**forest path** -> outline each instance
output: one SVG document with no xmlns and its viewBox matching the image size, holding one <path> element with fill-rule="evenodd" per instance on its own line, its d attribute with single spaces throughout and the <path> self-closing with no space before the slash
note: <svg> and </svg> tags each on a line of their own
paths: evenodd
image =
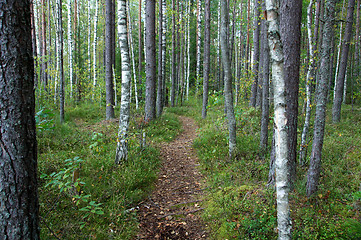
<svg viewBox="0 0 361 240">
<path fill-rule="evenodd" d="M 192 148 L 193 141 L 196 137 L 196 131 L 197 127 L 193 119 L 182 116 L 178 117 L 182 123 L 184 131 L 173 141 L 169 143 L 163 143 L 160 150 L 162 161 L 162 165 L 157 183 L 153 192 L 150 196 L 140 207 L 138 214 L 140 232 L 136 239 L 190 239 L 194 240 L 199 239 L 207 239 L 208 235 L 200 218 L 199 213 L 204 209 L 200 207 L 204 192 L 203 194 L 202 186 L 204 186 L 202 176 L 197 168 L 198 164 L 198 160 L 195 152 Z"/>
</svg>

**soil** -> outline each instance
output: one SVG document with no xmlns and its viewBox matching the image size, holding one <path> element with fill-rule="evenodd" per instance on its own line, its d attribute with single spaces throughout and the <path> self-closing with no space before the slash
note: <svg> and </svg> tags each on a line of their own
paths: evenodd
<svg viewBox="0 0 361 240">
<path fill-rule="evenodd" d="M 208 235 L 206 227 L 199 217 L 203 210 L 202 205 L 202 200 L 204 200 L 204 183 L 203 178 L 198 169 L 199 164 L 194 149 L 192 149 L 192 143 L 196 136 L 196 131 L 197 127 L 193 119 L 184 116 L 180 116 L 184 131 L 172 142 L 161 144 L 162 167 L 154 191 L 146 201 L 142 203 L 138 211 L 139 225 L 140 230 L 137 239 L 159 239 L 163 240 L 170 239 L 207 239 Z"/>
</svg>

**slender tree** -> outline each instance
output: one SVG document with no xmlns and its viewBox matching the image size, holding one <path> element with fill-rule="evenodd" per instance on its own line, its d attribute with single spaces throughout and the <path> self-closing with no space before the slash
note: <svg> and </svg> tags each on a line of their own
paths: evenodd
<svg viewBox="0 0 361 240">
<path fill-rule="evenodd" d="M 138 76 L 139 82 L 139 99 L 142 100 L 143 98 L 142 82 L 143 66 L 143 45 L 142 26 L 142 0 L 139 0 L 139 4 L 138 23 L 138 68 L 139 78 Z"/>
<path fill-rule="evenodd" d="M 63 63 L 63 38 L 62 17 L 62 0 L 57 0 L 57 16 L 58 20 L 57 29 L 57 38 L 58 42 L 57 46 L 58 52 L 58 62 L 57 60 L 58 70 L 59 88 L 60 112 L 60 122 L 62 123 L 64 122 L 64 118 L 65 92 L 64 74 Z"/>
<path fill-rule="evenodd" d="M 202 114 L 202 118 L 205 119 L 207 115 L 208 95 L 209 76 L 210 66 L 210 0 L 205 0 L 205 15 L 204 20 L 205 24 L 204 43 L 204 52 L 203 73 L 203 101 Z"/>
<path fill-rule="evenodd" d="M 332 114 L 332 120 L 336 123 L 340 121 L 341 117 L 341 109 L 344 86 L 347 64 L 348 55 L 350 44 L 352 34 L 353 16 L 355 1 L 356 0 L 349 0 L 348 3 L 348 7 L 346 21 L 346 26 L 344 39 L 344 43 L 342 49 L 342 54 L 340 66 L 336 84 L 335 89 L 335 95 L 333 103 Z"/>
<path fill-rule="evenodd" d="M 112 39 L 112 35 L 113 31 L 112 28 L 114 25 L 112 24 L 113 16 L 112 18 L 113 12 L 113 7 L 112 0 L 106 0 L 105 5 L 106 3 L 106 12 L 105 16 L 106 20 L 106 27 L 105 32 L 106 30 L 105 39 L 105 70 L 106 77 L 105 75 L 106 89 L 106 118 L 107 120 L 111 119 L 115 117 L 114 112 L 114 106 L 115 104 L 114 99 L 114 95 L 113 72 L 113 53 L 116 49 L 113 49 Z"/>
<path fill-rule="evenodd" d="M 172 48 L 171 53 L 172 57 L 171 66 L 171 96 L 170 94 L 171 102 L 171 106 L 174 107 L 175 105 L 175 98 L 176 78 L 176 15 L 177 14 L 173 14 L 172 21 Z M 172 3 L 173 13 L 177 12 L 176 11 L 175 4 L 175 0 L 172 0 Z"/>
<path fill-rule="evenodd" d="M 163 109 L 163 77 L 164 72 L 162 71 L 163 69 L 163 56 L 163 49 L 162 51 L 163 44 L 163 40 L 162 36 L 163 32 L 163 5 L 162 0 L 160 0 L 159 3 L 159 20 L 158 31 L 159 35 L 158 40 L 158 84 L 157 93 L 156 106 L 156 110 L 157 116 L 161 116 Z"/>
<path fill-rule="evenodd" d="M 97 42 L 98 38 L 97 34 L 98 20 L 98 1 L 100 0 L 95 0 L 95 10 L 94 25 L 94 29 L 93 48 L 93 88 L 92 99 L 94 100 L 96 88 L 97 86 Z"/>
<path fill-rule="evenodd" d="M 0 239 L 26 239 L 35 240 L 40 239 L 38 214 L 39 210 L 37 182 L 37 148 L 35 122 L 34 70 L 32 46 L 31 27 L 30 0 L 23 1 L 3 1 L 0 7 L 0 13 L 2 17 L 2 21 L 0 32 L 1 69 L 0 82 L 0 157 Z"/>
<path fill-rule="evenodd" d="M 230 58 L 229 49 L 229 43 L 228 39 L 229 33 L 229 10 L 226 2 L 222 0 L 221 5 L 221 25 L 220 42 L 222 54 L 222 62 L 224 67 L 225 81 L 224 85 L 225 105 L 228 120 L 229 136 L 229 157 L 231 160 L 234 156 L 236 151 L 236 124 L 233 105 L 232 80 L 232 74 Z"/>
<path fill-rule="evenodd" d="M 284 70 L 284 56 L 280 37 L 279 20 L 279 15 L 278 10 L 280 6 L 280 2 L 277 0 L 266 0 L 266 18 L 269 23 L 268 34 L 268 39 L 272 64 L 272 79 L 274 86 L 274 102 L 275 130 L 275 148 L 276 158 L 275 162 L 276 176 L 277 208 L 278 232 L 278 239 L 283 240 L 291 239 L 291 226 L 289 202 L 288 196 L 290 192 L 288 175 L 289 173 L 287 165 L 288 151 L 288 147 L 286 105 L 286 84 Z"/>
<path fill-rule="evenodd" d="M 126 4 L 126 0 L 118 0 L 118 39 L 121 52 L 122 72 L 121 104 L 120 111 L 119 127 L 117 145 L 115 161 L 116 164 L 121 164 L 127 160 L 128 154 L 128 133 L 130 114 L 130 91 L 131 75 L 130 64 L 129 49 L 127 29 L 127 19 Z"/>
<path fill-rule="evenodd" d="M 199 82 L 200 80 L 200 75 L 201 57 L 201 8 L 202 0 L 197 0 L 197 26 L 196 30 L 197 32 L 197 37 L 196 54 L 196 89 L 198 95 Z"/>
<path fill-rule="evenodd" d="M 156 72 L 155 37 L 155 0 L 146 0 L 146 16 L 145 20 L 146 26 L 146 34 L 145 38 L 146 50 L 146 91 L 145 112 L 145 119 L 147 122 L 153 120 L 156 116 L 156 96 L 155 92 Z"/>
<path fill-rule="evenodd" d="M 332 46 L 331 44 L 332 40 L 335 11 L 335 4 L 336 0 L 328 0 L 326 3 L 324 20 L 325 22 L 323 28 L 322 49 L 320 62 L 320 74 L 319 78 L 317 82 L 316 91 L 316 110 L 314 124 L 313 138 L 312 153 L 311 151 L 310 166 L 308 172 L 306 190 L 307 196 L 311 196 L 313 194 L 317 191 L 320 176 L 321 164 L 321 155 L 322 151 L 324 134 L 326 111 L 326 105 L 328 89 L 327 86 L 328 80 L 331 76 L 330 72 L 330 58 Z"/>
<path fill-rule="evenodd" d="M 73 43 L 72 20 L 72 0 L 68 0 L 67 7 L 68 26 L 68 47 L 69 65 L 69 79 L 70 91 L 70 95 L 72 98 L 73 90 Z"/>
</svg>

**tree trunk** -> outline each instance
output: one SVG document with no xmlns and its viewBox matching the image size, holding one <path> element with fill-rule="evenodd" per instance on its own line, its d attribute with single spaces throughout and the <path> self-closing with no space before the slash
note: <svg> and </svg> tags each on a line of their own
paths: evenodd
<svg viewBox="0 0 361 240">
<path fill-rule="evenodd" d="M 58 36 L 58 45 L 57 49 L 58 49 L 58 71 L 59 86 L 60 112 L 60 122 L 63 123 L 64 121 L 64 117 L 65 91 L 64 81 L 63 58 L 63 38 L 62 17 L 62 0 L 57 0 L 58 24 L 57 34 Z"/>
<path fill-rule="evenodd" d="M 106 93 L 106 119 L 109 120 L 113 118 L 115 118 L 114 111 L 114 95 L 113 72 L 113 53 L 116 49 L 113 49 L 112 39 L 112 35 L 113 31 L 112 28 L 114 25 L 112 24 L 113 16 L 112 18 L 113 10 L 112 12 L 113 8 L 112 0 L 106 0 L 106 12 L 105 17 L 106 22 L 105 47 L 105 71 Z"/>
<path fill-rule="evenodd" d="M 341 109 L 343 92 L 346 72 L 348 55 L 352 33 L 353 18 L 353 14 L 354 10 L 355 0 L 349 0 L 348 2 L 348 6 L 346 22 L 346 26 L 344 38 L 344 43 L 342 49 L 342 54 L 339 71 L 335 88 L 335 95 L 333 103 L 332 114 L 332 119 L 334 123 L 336 123 L 340 121 L 341 115 Z"/>
<path fill-rule="evenodd" d="M 139 99 L 142 100 L 143 98 L 142 80 L 143 66 L 143 46 L 142 27 L 142 0 L 139 0 L 139 5 L 138 24 L 138 42 L 139 40 L 138 47 L 138 68 L 139 78 L 138 76 L 139 82 Z"/>
<path fill-rule="evenodd" d="M 1 158 L 0 165 L 0 233 L 1 239 L 26 239 L 35 240 L 40 239 L 39 226 L 39 213 L 37 173 L 37 148 L 35 122 L 34 70 L 32 46 L 31 27 L 30 1 L 7 1 L 2 3 L 0 7 L 0 13 L 3 22 L 0 32 L 1 60 L 0 89 L 0 154 Z"/>
<path fill-rule="evenodd" d="M 204 43 L 204 47 L 203 78 L 203 101 L 202 114 L 202 118 L 205 119 L 207 115 L 208 94 L 209 75 L 210 65 L 210 0 L 205 0 L 205 19 L 204 17 L 205 24 Z"/>
<path fill-rule="evenodd" d="M 291 188 L 296 178 L 297 148 L 297 132 L 298 110 L 299 77 L 300 65 L 301 28 L 302 2 L 303 1 L 283 0 L 280 11 L 280 30 L 283 48 L 283 52 L 285 57 L 284 62 L 284 75 L 286 91 L 286 108 L 288 143 L 288 163 Z"/>
<path fill-rule="evenodd" d="M 314 80 L 315 76 L 315 68 L 314 70 L 315 62 L 314 64 L 315 56 L 315 43 L 312 38 L 312 27 L 311 23 L 312 19 L 312 10 L 313 0 L 310 0 L 307 10 L 307 26 L 309 53 L 309 61 L 307 74 L 306 81 L 306 111 L 305 120 L 301 137 L 300 158 L 300 165 L 304 165 L 306 155 L 307 143 L 307 139 L 309 132 L 310 125 L 311 109 L 311 85 Z"/>
<path fill-rule="evenodd" d="M 47 26 L 46 15 L 46 5 L 45 0 L 42 0 L 42 47 L 43 51 L 42 58 L 42 66 L 41 64 L 42 72 L 42 79 L 44 90 L 48 91 L 47 90 L 48 81 L 47 66 L 47 45 L 46 30 Z"/>
<path fill-rule="evenodd" d="M 162 49 L 163 45 L 162 41 L 163 29 L 163 16 L 163 5 L 162 0 L 159 0 L 159 14 L 158 41 L 158 86 L 157 90 L 156 109 L 158 118 L 162 114 L 163 110 L 163 71 L 162 73 L 163 65 L 162 67 L 163 61 L 163 51 Z"/>
<path fill-rule="evenodd" d="M 221 81 L 222 83 L 221 76 L 221 72 L 222 68 L 221 65 L 220 44 L 220 36 L 221 28 L 220 30 L 221 24 L 220 17 L 220 11 L 221 1 L 219 1 L 218 4 L 218 10 L 217 27 L 217 62 L 218 65 L 217 69 L 218 91 L 221 91 L 221 85 L 222 87 Z"/>
<path fill-rule="evenodd" d="M 274 85 L 274 107 L 275 129 L 275 148 L 276 158 L 275 162 L 276 176 L 277 208 L 278 232 L 278 239 L 283 240 L 291 239 L 291 224 L 289 202 L 288 196 L 290 191 L 289 184 L 289 171 L 287 166 L 288 150 L 287 124 L 286 107 L 286 84 L 284 72 L 284 58 L 280 35 L 278 11 L 279 7 L 279 1 L 275 0 L 266 0 L 266 18 L 269 24 L 268 33 L 268 39 L 272 64 L 272 81 Z"/>
<path fill-rule="evenodd" d="M 92 79 L 91 72 L 91 1 L 88 1 L 88 7 L 87 5 L 88 11 L 88 69 L 89 79 Z"/>
<path fill-rule="evenodd" d="M 94 26 L 94 30 L 93 49 L 93 88 L 92 99 L 93 101 L 95 97 L 95 93 L 97 85 L 97 41 L 98 39 L 97 34 L 98 16 L 98 0 L 95 0 L 96 6 L 95 4 L 95 9 Z"/>
<path fill-rule="evenodd" d="M 145 16 L 146 31 L 145 41 L 146 47 L 146 89 L 145 112 L 145 120 L 148 122 L 152 120 L 156 117 L 156 97 L 155 90 L 156 90 L 155 86 L 156 78 L 156 56 L 155 45 L 156 47 L 155 40 L 155 0 L 146 0 L 146 18 Z"/>
<path fill-rule="evenodd" d="M 196 95 L 198 98 L 198 94 L 200 82 L 200 75 L 201 57 L 201 1 L 203 0 L 197 0 L 197 30 L 196 28 L 197 33 L 197 37 L 196 54 L 197 52 L 196 61 Z"/>
<path fill-rule="evenodd" d="M 72 0 L 68 0 L 67 6 L 68 28 L 68 47 L 69 65 L 69 75 L 70 93 L 70 97 L 72 100 L 73 88 L 73 48 L 72 29 L 72 19 L 71 15 L 72 7 Z"/>
<path fill-rule="evenodd" d="M 167 43 L 166 45 L 167 26 L 167 17 L 166 19 L 167 13 L 167 8 L 166 4 L 167 4 L 166 0 L 162 0 L 162 12 L 163 16 L 162 21 L 163 19 L 162 27 L 163 25 L 162 40 L 162 71 L 163 75 L 162 79 L 163 83 L 162 85 L 163 89 L 162 96 L 162 106 L 164 107 L 167 102 L 166 93 L 166 51 Z"/>
<path fill-rule="evenodd" d="M 356 62 L 355 61 L 355 66 L 359 66 L 360 61 L 359 59 L 359 55 L 360 35 L 359 37 L 360 32 L 359 27 L 360 29 L 360 0 L 357 0 L 357 5 L 356 3 L 357 8 L 356 13 L 356 26 L 355 41 L 355 45 L 354 58 Z M 353 87 L 354 83 L 354 79 L 356 79 L 360 72 L 358 67 L 355 67 L 354 73 L 354 77 L 351 83 L 351 98 L 352 112 L 354 108 L 354 91 Z"/>
<path fill-rule="evenodd" d="M 175 105 L 175 96 L 176 78 L 176 14 L 174 14 L 173 13 L 172 24 L 172 64 L 171 62 L 172 67 L 171 86 L 171 106 L 174 107 Z M 176 12 L 175 4 L 175 0 L 172 0 L 172 4 L 173 10 L 174 13 Z"/>
<path fill-rule="evenodd" d="M 260 16 L 259 18 L 260 13 L 259 9 L 260 5 L 260 1 L 259 0 L 255 0 L 254 5 L 254 23 L 253 42 L 254 46 L 253 59 L 253 75 L 254 79 L 252 85 L 250 103 L 249 105 L 252 107 L 256 107 L 256 102 L 258 86 L 258 78 L 259 58 L 259 53 L 260 55 L 259 46 L 260 26 Z"/>
<path fill-rule="evenodd" d="M 121 52 L 122 74 L 121 102 L 120 113 L 119 125 L 118 138 L 115 161 L 116 164 L 121 164 L 127 161 L 128 153 L 128 134 L 130 114 L 130 88 L 131 78 L 130 63 L 129 50 L 127 30 L 127 19 L 126 4 L 126 0 L 118 0 L 118 39 Z"/>
<path fill-rule="evenodd" d="M 261 123 L 260 146 L 260 152 L 262 157 L 266 153 L 268 144 L 268 136 L 269 114 L 269 57 L 270 59 L 269 53 L 269 49 L 267 40 L 267 36 L 268 26 L 266 20 L 261 20 L 261 64 L 262 68 L 261 75 L 263 83 L 262 86 L 262 114 Z"/>
<path fill-rule="evenodd" d="M 221 5 L 221 27 L 220 40 L 222 55 L 222 62 L 224 67 L 225 81 L 224 85 L 225 105 L 228 120 L 229 136 L 229 158 L 231 159 L 235 157 L 236 147 L 236 124 L 233 105 L 232 80 L 231 64 L 230 60 L 229 49 L 229 42 L 227 37 L 229 30 L 229 10 L 226 2 L 222 0 Z"/>
<path fill-rule="evenodd" d="M 188 1 L 187 14 L 187 68 L 186 91 L 186 98 L 188 101 L 189 97 L 190 77 L 190 27 L 190 22 L 191 4 L 191 0 Z M 219 51 L 218 49 L 217 52 Z"/>
<path fill-rule="evenodd" d="M 325 123 L 326 112 L 327 88 L 328 79 L 331 77 L 330 72 L 330 64 L 329 64 L 331 52 L 331 40 L 332 40 L 335 11 L 335 4 L 336 0 L 327 0 L 325 8 L 325 13 L 323 30 L 322 47 L 320 69 L 320 77 L 317 84 L 316 89 L 316 109 L 314 125 L 313 139 L 312 152 L 311 151 L 310 166 L 308 172 L 306 190 L 307 196 L 310 196 L 317 191 L 319 181 L 321 164 L 321 157 L 323 142 Z"/>
</svg>

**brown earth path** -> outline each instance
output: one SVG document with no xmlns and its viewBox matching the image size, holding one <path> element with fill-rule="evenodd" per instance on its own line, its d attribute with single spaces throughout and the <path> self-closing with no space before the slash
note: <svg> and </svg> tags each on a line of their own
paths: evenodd
<svg viewBox="0 0 361 240">
<path fill-rule="evenodd" d="M 138 213 L 140 231 L 136 239 L 187 239 L 192 240 L 208 238 L 208 234 L 204 225 L 199 216 L 203 209 L 201 206 L 204 198 L 204 193 L 202 187 L 204 184 L 202 176 L 197 168 L 198 162 L 195 152 L 192 148 L 193 141 L 196 137 L 196 131 L 197 127 L 193 119 L 182 116 L 178 117 L 182 123 L 184 131 L 173 141 L 169 143 L 165 143 L 161 145 L 161 156 L 163 161 L 158 180 L 154 191 L 146 201 L 141 204 Z"/>
</svg>

